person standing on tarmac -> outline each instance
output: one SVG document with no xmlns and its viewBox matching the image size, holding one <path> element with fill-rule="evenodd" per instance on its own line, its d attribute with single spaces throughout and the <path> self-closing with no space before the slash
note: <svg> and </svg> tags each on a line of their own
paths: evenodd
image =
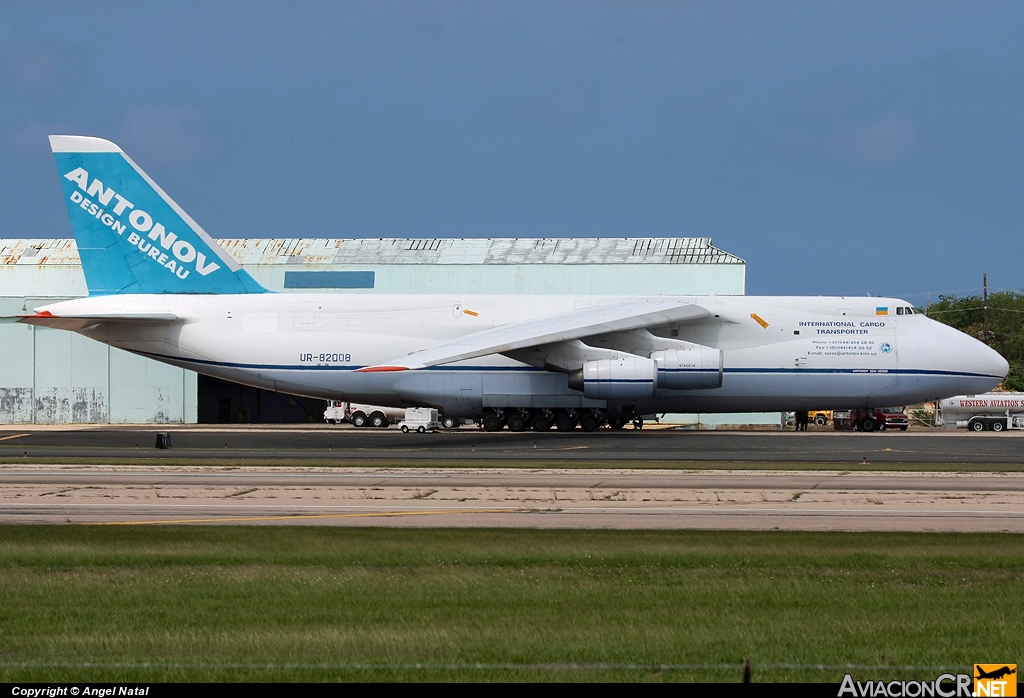
<svg viewBox="0 0 1024 698">
<path fill-rule="evenodd" d="M 809 421 L 809 417 L 808 412 L 804 411 L 796 412 L 795 416 L 796 426 L 796 430 L 801 431 L 806 431 L 808 426 Z"/>
</svg>

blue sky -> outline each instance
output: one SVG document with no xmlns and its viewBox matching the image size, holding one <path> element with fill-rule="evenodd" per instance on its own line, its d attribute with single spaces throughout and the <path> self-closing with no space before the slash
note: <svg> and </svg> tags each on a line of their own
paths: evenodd
<svg viewBox="0 0 1024 698">
<path fill-rule="evenodd" d="M 0 237 L 63 237 L 71 234 L 46 136 L 49 132 L 94 135 L 115 140 L 202 225 L 217 237 L 389 237 L 704 236 L 748 261 L 748 294 L 899 294 L 918 304 L 943 292 L 974 293 L 986 271 L 992 288 L 1020 289 L 1024 234 L 1024 2 L 539 2 L 109 3 L 95 1 L 5 3 L 0 29 Z"/>
</svg>

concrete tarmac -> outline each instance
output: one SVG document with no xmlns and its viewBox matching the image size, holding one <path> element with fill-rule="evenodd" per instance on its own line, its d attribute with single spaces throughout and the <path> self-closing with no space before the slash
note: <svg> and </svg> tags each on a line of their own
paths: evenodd
<svg viewBox="0 0 1024 698">
<path fill-rule="evenodd" d="M 1024 448 L 1019 433 L 985 434 L 949 431 L 870 434 L 833 432 L 702 432 L 662 429 L 559 433 L 488 433 L 469 428 L 423 435 L 327 425 L 186 426 L 0 428 L 0 523 L 189 524 L 303 524 L 357 526 L 484 526 L 549 528 L 743 529 L 1024 532 Z M 171 432 L 172 449 L 154 449 L 157 431 Z"/>
<path fill-rule="evenodd" d="M 303 524 L 352 526 L 694 529 L 1024 532 L 1024 473 L 968 473 L 722 470 L 455 468 L 349 468 L 138 466 L 7 466 L 0 467 L 0 523 L 83 523 L 128 525 L 179 524 Z"/>
</svg>

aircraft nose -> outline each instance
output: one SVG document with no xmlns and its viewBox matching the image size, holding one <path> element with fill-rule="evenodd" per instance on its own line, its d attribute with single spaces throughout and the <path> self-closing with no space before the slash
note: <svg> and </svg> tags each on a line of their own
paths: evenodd
<svg viewBox="0 0 1024 698">
<path fill-rule="evenodd" d="M 1008 375 L 1009 369 L 1009 365 L 1007 360 L 995 350 L 985 346 L 982 358 L 980 362 L 985 369 L 992 375 L 998 376 L 1002 381 Z"/>
<path fill-rule="evenodd" d="M 975 394 L 989 391 L 1005 378 L 1009 371 L 1009 364 L 1000 354 L 982 342 L 957 331 L 956 356 L 958 365 L 956 369 L 961 374 L 962 394 Z"/>
<path fill-rule="evenodd" d="M 900 330 L 899 345 L 899 358 L 901 366 L 921 371 L 930 376 L 926 381 L 931 398 L 978 394 L 987 392 L 999 384 L 1009 371 L 1008 363 L 1000 354 L 981 342 L 951 327 L 935 321 L 928 320 Z"/>
</svg>

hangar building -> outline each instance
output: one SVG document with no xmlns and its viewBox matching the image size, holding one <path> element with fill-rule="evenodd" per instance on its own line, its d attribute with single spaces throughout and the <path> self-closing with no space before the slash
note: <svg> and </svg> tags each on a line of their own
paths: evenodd
<svg viewBox="0 0 1024 698">
<path fill-rule="evenodd" d="M 218 241 L 259 283 L 276 292 L 437 294 L 740 295 L 745 294 L 745 261 L 712 246 L 711 238 L 405 239 L 292 239 L 230 239 Z M 75 241 L 66 239 L 0 239 L 0 393 L 0 423 L 155 423 L 320 421 L 323 407 L 322 401 L 289 397 L 204 377 L 103 345 L 78 334 L 16 323 L 18 317 L 43 304 L 85 296 L 87 292 Z"/>
</svg>

